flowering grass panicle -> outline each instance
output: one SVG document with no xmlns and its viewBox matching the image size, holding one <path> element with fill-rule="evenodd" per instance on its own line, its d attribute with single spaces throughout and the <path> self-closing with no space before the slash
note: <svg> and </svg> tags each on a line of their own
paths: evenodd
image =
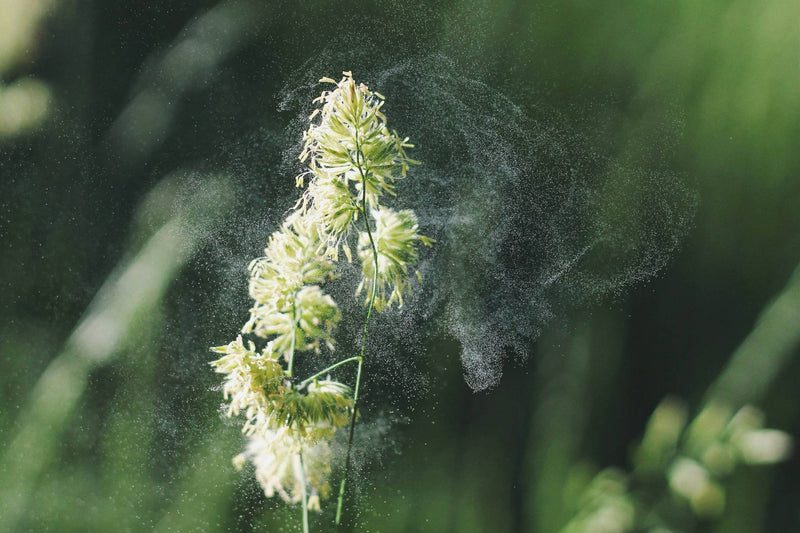
<svg viewBox="0 0 800 533">
<path fill-rule="evenodd" d="M 271 235 L 263 256 L 250 263 L 249 293 L 254 302 L 242 333 L 267 341 L 260 352 L 252 341 L 245 343 L 240 336 L 231 344 L 211 349 L 224 356 L 210 364 L 225 376 L 222 387 L 227 417 L 244 415 L 243 432 L 250 436 L 246 450 L 234 460 L 239 468 L 248 460 L 255 466 L 257 479 L 269 498 L 277 494 L 290 503 L 303 502 L 304 531 L 308 531 L 307 510 L 320 510 L 320 502 L 330 494 L 331 442 L 340 428 L 350 426 L 343 478 L 340 485 L 336 519 L 339 524 L 349 464 L 368 326 L 372 311 L 403 303 L 403 293 L 409 289 L 409 270 L 418 259 L 418 245 L 434 242 L 419 233 L 416 215 L 410 210 L 395 211 L 380 204 L 384 193 L 394 196 L 395 180 L 405 177 L 411 161 L 404 151 L 413 145 L 388 128 L 381 109 L 385 98 L 353 80 L 352 74 L 347 71 L 338 83 L 326 77 L 322 81 L 336 85 L 314 101 L 322 105 L 311 115 L 301 159 L 309 166 L 296 180 L 298 186 L 308 185 L 279 230 Z M 369 289 L 360 356 L 347 357 L 299 382 L 294 373 L 294 359 L 301 352 L 312 358 L 324 348 L 334 351 L 333 333 L 342 316 L 336 303 L 322 288 L 335 278 L 340 249 L 350 262 L 354 258 L 348 241 L 351 234 L 357 234 L 357 254 L 364 275 L 354 293 Z M 358 364 L 354 388 L 330 378 L 330 373 L 349 363 Z"/>
</svg>

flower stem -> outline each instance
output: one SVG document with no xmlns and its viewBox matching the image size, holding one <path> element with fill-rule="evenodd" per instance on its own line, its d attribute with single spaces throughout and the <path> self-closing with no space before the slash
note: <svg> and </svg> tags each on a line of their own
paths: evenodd
<svg viewBox="0 0 800 533">
<path fill-rule="evenodd" d="M 305 471 L 303 463 L 302 453 L 298 453 L 300 472 L 300 478 L 302 493 L 302 511 L 303 533 L 309 533 L 307 492 Z M 288 368 L 286 372 L 290 379 L 293 374 L 293 365 L 296 343 L 297 328 L 296 307 L 296 299 L 297 291 L 295 291 L 292 302 L 292 311 L 293 329 L 290 347 L 289 356 Z"/>
<path fill-rule="evenodd" d="M 298 389 L 301 389 L 320 376 L 333 370 L 340 366 L 353 361 L 360 361 L 362 357 L 358 356 L 354 356 L 340 361 L 316 373 L 302 381 L 298 386 Z"/>
<path fill-rule="evenodd" d="M 366 202 L 367 180 L 363 168 L 360 163 L 361 153 L 357 136 L 356 138 L 356 164 L 362 177 L 362 204 L 360 209 L 362 213 L 373 254 L 375 268 L 371 294 L 362 335 L 361 352 L 359 357 L 356 381 L 353 396 L 353 409 L 350 422 L 347 448 L 345 462 L 345 467 L 339 490 L 335 523 L 337 527 L 341 524 L 341 517 L 346 484 L 350 468 L 353 437 L 359 399 L 359 391 L 363 364 L 366 348 L 368 328 L 376 297 L 378 282 L 378 251 L 372 233 L 368 216 L 366 212 Z"/>
<path fill-rule="evenodd" d="M 306 480 L 305 471 L 303 463 L 302 452 L 297 456 L 299 456 L 301 488 L 302 488 L 302 502 L 303 524 L 303 533 L 309 533 L 308 514 L 308 508 L 307 495 Z"/>
<path fill-rule="evenodd" d="M 287 374 L 290 379 L 293 375 L 293 365 L 295 350 L 297 331 L 297 322 L 298 320 L 296 316 L 296 299 L 299 289 L 293 294 L 292 305 L 292 334 L 289 359 L 288 363 Z"/>
</svg>

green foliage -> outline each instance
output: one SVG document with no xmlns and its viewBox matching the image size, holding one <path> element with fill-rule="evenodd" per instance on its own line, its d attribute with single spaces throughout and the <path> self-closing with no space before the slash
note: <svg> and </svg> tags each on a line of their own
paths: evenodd
<svg viewBox="0 0 800 533">
<path fill-rule="evenodd" d="M 552 135 L 574 130 L 614 163 L 636 165 L 645 174 L 667 168 L 696 185 L 701 200 L 693 231 L 661 279 L 568 317 L 571 326 L 546 328 L 527 361 L 512 360 L 496 390 L 476 396 L 464 386 L 458 345 L 444 332 L 446 297 L 430 282 L 431 305 L 403 322 L 424 325 L 429 334 L 410 350 L 395 344 L 396 360 L 373 362 L 388 374 L 368 388 L 371 414 L 385 409 L 387 423 L 407 421 L 382 439 L 378 422 L 363 426 L 369 449 L 402 450 L 401 455 L 357 457 L 362 489 L 350 502 L 361 510 L 342 526 L 359 531 L 554 532 L 601 516 L 616 524 L 644 524 L 649 512 L 664 524 L 646 523 L 650 531 L 796 531 L 797 459 L 772 468 L 749 466 L 777 456 L 786 434 L 799 432 L 797 402 L 800 277 L 789 278 L 800 257 L 800 181 L 797 3 L 786 0 L 631 2 L 609 0 L 549 2 L 265 2 L 257 0 L 189 1 L 172 5 L 5 0 L 0 11 L 0 275 L 0 334 L 0 531 L 297 531 L 297 508 L 265 499 L 264 494 L 301 502 L 292 435 L 286 430 L 274 463 L 256 465 L 264 490 L 230 468 L 230 456 L 242 440 L 237 431 L 219 422 L 217 409 L 231 375 L 245 383 L 229 387 L 226 410 L 238 402 L 243 424 L 253 397 L 234 401 L 236 390 L 290 394 L 301 419 L 336 421 L 355 411 L 353 393 L 320 375 L 304 381 L 284 379 L 292 340 L 309 363 L 325 356 L 338 326 L 326 291 L 339 255 L 366 265 L 358 241 L 367 217 L 358 207 L 364 190 L 369 204 L 391 200 L 392 184 L 384 175 L 403 176 L 407 142 L 384 124 L 384 106 L 395 125 L 415 113 L 386 89 L 391 101 L 358 119 L 360 155 L 347 159 L 354 137 L 318 154 L 335 170 L 345 168 L 346 182 L 330 172 L 304 173 L 300 212 L 315 206 L 317 232 L 271 224 L 287 206 L 284 151 L 299 141 L 284 136 L 296 97 L 317 90 L 297 70 L 312 57 L 332 69 L 350 65 L 373 84 L 386 83 L 374 76 L 428 53 L 446 55 L 468 84 L 482 82 L 531 121 L 556 113 Z M 524 240 L 474 241 L 476 232 L 489 237 L 504 212 L 449 231 L 449 197 L 425 197 L 436 213 L 418 211 L 419 222 L 440 226 L 442 250 L 453 241 L 470 243 L 456 267 L 488 282 L 463 286 L 481 302 L 511 265 L 486 263 L 471 255 L 487 246 L 513 251 L 514 262 L 535 261 L 540 250 L 519 249 Z M 334 453 L 325 434 L 302 452 L 310 507 L 323 509 L 309 524 L 322 532 L 330 524 Z M 234 350 L 219 353 L 221 374 L 208 373 L 206 347 L 232 337 L 246 319 L 247 294 L 230 283 L 275 227 L 277 243 L 251 266 L 252 329 Z M 631 193 L 611 178 L 597 209 L 605 226 L 634 224 L 643 204 L 659 201 L 657 189 Z M 459 130 L 457 117 L 440 116 L 401 128 L 420 143 L 419 160 L 465 152 L 495 164 L 480 146 L 431 145 L 418 139 Z M 303 325 L 291 326 L 296 290 L 316 286 L 328 320 L 315 325 L 313 301 Z M 618 468 L 598 475 L 586 464 L 621 465 L 652 411 L 627 473 Z M 356 115 L 336 112 L 329 130 L 312 131 L 306 142 L 345 132 L 341 125 Z M 271 441 L 252 439 L 237 463 L 257 462 Z M 528 195 L 549 193 L 516 187 L 516 216 L 529 217 Z M 277 348 L 256 332 L 257 322 L 273 314 L 284 319 L 262 330 L 263 337 L 284 338 Z M 763 427 L 746 405 L 760 405 L 777 431 Z M 364 106 L 382 97 L 356 92 L 341 95 Z M 378 296 L 389 302 L 399 285 L 387 278 Z M 688 408 L 664 395 L 677 394 L 704 414 L 690 419 Z M 423 165 L 420 179 L 459 184 L 457 175 L 426 176 Z M 398 92 L 419 91 L 425 80 L 408 78 Z M 271 265 L 294 261 L 290 276 Z M 352 370 L 353 357 L 329 373 Z M 622 228 L 614 236 L 648 238 Z M 362 176 L 353 162 L 377 169 Z M 442 94 L 424 94 L 437 107 Z"/>
<path fill-rule="evenodd" d="M 634 454 L 632 472 L 628 474 L 615 469 L 606 469 L 597 474 L 580 496 L 575 507 L 575 516 L 563 529 L 563 533 L 624 532 L 642 531 L 655 532 L 682 531 L 695 526 L 696 520 L 688 519 L 680 504 L 687 506 L 699 521 L 718 518 L 725 510 L 725 482 L 739 464 L 771 464 L 786 460 L 791 449 L 791 437 L 782 431 L 762 428 L 763 416 L 757 409 L 746 406 L 734 413 L 724 404 L 710 403 L 686 427 L 686 408 L 676 399 L 666 398 L 654 411 L 648 422 L 646 431 Z M 680 503 L 677 507 L 668 503 L 667 490 Z"/>
</svg>

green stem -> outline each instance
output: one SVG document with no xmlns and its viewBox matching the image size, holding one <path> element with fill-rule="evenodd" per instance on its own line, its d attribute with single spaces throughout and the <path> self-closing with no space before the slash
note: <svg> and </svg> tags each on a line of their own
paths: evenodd
<svg viewBox="0 0 800 533">
<path fill-rule="evenodd" d="M 340 484 L 335 521 L 336 527 L 340 526 L 347 479 L 351 461 L 351 453 L 358 402 L 359 398 L 358 394 L 359 390 L 363 364 L 363 359 L 359 357 L 359 363 L 357 373 L 356 382 L 354 390 L 354 397 L 353 410 L 349 427 L 348 444 L 346 455 L 344 474 Z"/>
<path fill-rule="evenodd" d="M 303 522 L 303 533 L 309 533 L 308 514 L 307 490 L 306 485 L 306 479 L 304 466 L 303 464 L 302 453 L 299 454 L 299 459 L 301 474 L 300 476 L 302 492 L 302 500 Z"/>
<path fill-rule="evenodd" d="M 292 335 L 290 347 L 289 359 L 287 373 L 288 377 L 292 378 L 293 374 L 293 365 L 295 350 L 297 332 L 296 301 L 296 297 L 299 289 L 293 294 L 292 305 Z"/>
<path fill-rule="evenodd" d="M 360 361 L 362 357 L 358 356 L 354 356 L 340 361 L 316 373 L 302 381 L 298 386 L 298 389 L 301 389 L 320 376 L 335 369 L 340 366 L 353 361 Z"/>
<path fill-rule="evenodd" d="M 340 484 L 335 521 L 337 528 L 341 523 L 341 518 L 346 484 L 350 468 L 353 437 L 359 398 L 359 393 L 362 370 L 366 347 L 368 328 L 376 297 L 378 282 L 378 251 L 372 233 L 366 209 L 366 197 L 367 181 L 363 168 L 360 163 L 361 155 L 360 147 L 356 136 L 356 164 L 362 177 L 362 204 L 360 209 L 363 216 L 370 244 L 373 252 L 374 264 L 374 274 L 371 294 L 362 335 L 361 352 L 358 361 L 358 367 L 353 396 L 353 408 L 350 423 L 344 473 Z"/>
<path fill-rule="evenodd" d="M 293 365 L 295 352 L 297 331 L 296 302 L 296 296 L 299 290 L 294 293 L 292 301 L 292 326 L 293 330 L 292 335 L 289 353 L 289 358 L 288 367 L 286 373 L 290 379 L 293 374 Z M 303 533 L 309 533 L 308 516 L 307 493 L 305 473 L 302 457 L 302 453 L 299 453 L 300 477 L 302 492 L 302 511 Z"/>
</svg>

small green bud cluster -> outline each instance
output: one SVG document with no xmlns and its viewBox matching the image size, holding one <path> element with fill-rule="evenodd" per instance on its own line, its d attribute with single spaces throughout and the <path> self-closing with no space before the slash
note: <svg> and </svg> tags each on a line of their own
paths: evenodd
<svg viewBox="0 0 800 533">
<path fill-rule="evenodd" d="M 745 406 L 734 413 L 728 406 L 713 401 L 701 411 L 684 432 L 680 446 L 673 451 L 673 456 L 666 469 L 670 489 L 677 496 L 686 500 L 696 515 L 704 517 L 714 517 L 720 515 L 725 507 L 725 496 L 724 481 L 739 464 L 772 464 L 785 460 L 791 451 L 792 439 L 788 434 L 778 430 L 763 428 L 764 416 L 759 410 L 751 406 Z"/>
<path fill-rule="evenodd" d="M 595 533 L 599 532 L 622 533 L 634 531 L 636 510 L 634 499 L 629 494 L 628 481 L 623 471 L 613 468 L 607 468 L 596 475 L 591 481 L 581 495 L 579 505 L 576 514 L 561 531 L 561 533 Z"/>
<path fill-rule="evenodd" d="M 764 415 L 752 406 L 744 406 L 736 412 L 718 402 L 711 402 L 687 426 L 687 411 L 683 403 L 668 397 L 655 410 L 649 420 L 645 434 L 634 454 L 634 471 L 628 475 L 618 469 L 605 469 L 597 475 L 581 496 L 575 516 L 562 531 L 566 533 L 587 533 L 597 531 L 616 531 L 621 533 L 633 531 L 669 533 L 669 517 L 648 508 L 642 499 L 649 501 L 658 500 L 658 494 L 665 485 L 678 502 L 685 502 L 695 516 L 706 520 L 718 517 L 725 508 L 725 480 L 739 464 L 772 464 L 785 460 L 791 451 L 792 438 L 782 431 L 763 428 Z"/>
<path fill-rule="evenodd" d="M 259 351 L 251 340 L 246 345 L 241 336 L 231 343 L 211 350 L 224 355 L 212 363 L 217 372 L 225 375 L 223 388 L 227 416 L 244 416 L 243 432 L 250 438 L 246 451 L 233 461 L 240 467 L 248 460 L 256 467 L 256 476 L 268 498 L 277 494 L 288 502 L 299 502 L 304 485 L 310 488 L 309 509 L 319 509 L 319 501 L 330 493 L 331 453 L 329 443 L 338 429 L 347 426 L 355 415 L 353 393 L 348 385 L 329 379 L 318 379 L 325 373 L 355 358 L 345 359 L 299 383 L 293 374 L 295 356 L 303 351 L 319 355 L 322 345 L 334 350 L 333 333 L 342 316 L 336 303 L 323 289 L 324 284 L 334 279 L 340 249 L 350 262 L 354 258 L 348 241 L 352 233 L 357 235 L 357 254 L 364 274 L 355 294 L 369 287 L 367 305 L 379 311 L 395 303 L 401 305 L 409 284 L 409 268 L 418 260 L 418 244 L 431 245 L 433 241 L 419 234 L 416 216 L 411 210 L 395 211 L 380 204 L 384 193 L 394 196 L 394 181 L 405 176 L 412 161 L 405 154 L 409 141 L 388 130 L 382 110 L 383 97 L 356 83 L 347 71 L 340 82 L 322 78 L 336 86 L 314 101 L 322 105 L 311 115 L 301 159 L 309 168 L 296 179 L 298 187 L 308 183 L 303 195 L 279 229 L 271 235 L 263 256 L 250 263 L 249 293 L 254 303 L 242 332 L 266 340 L 266 346 Z"/>
</svg>

